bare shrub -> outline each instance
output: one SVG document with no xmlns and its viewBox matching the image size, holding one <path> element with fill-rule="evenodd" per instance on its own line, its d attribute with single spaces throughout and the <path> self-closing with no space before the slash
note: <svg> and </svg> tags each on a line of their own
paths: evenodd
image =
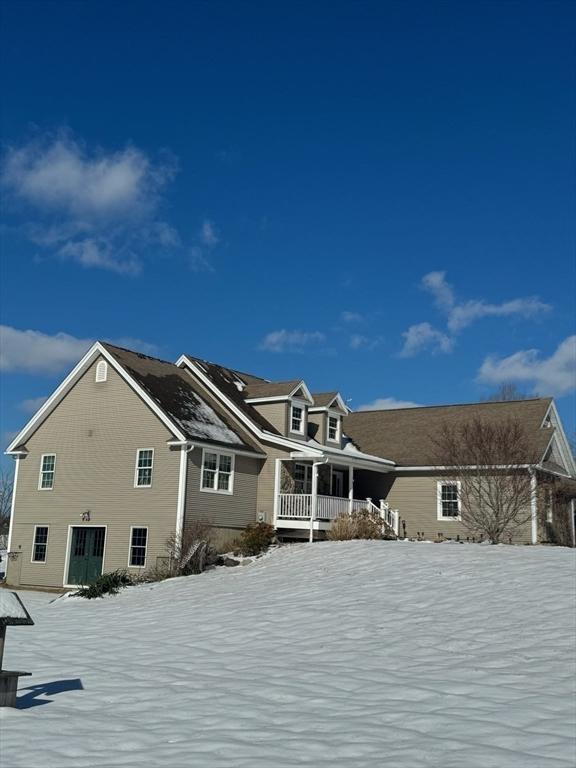
<svg viewBox="0 0 576 768">
<path fill-rule="evenodd" d="M 367 509 L 349 513 L 344 513 L 340 515 L 334 520 L 330 529 L 327 533 L 327 539 L 332 540 L 375 539 L 382 538 L 383 532 L 383 523 L 378 512 L 374 510 Z"/>
<path fill-rule="evenodd" d="M 212 543 L 213 537 L 213 528 L 209 522 L 201 520 L 190 520 L 182 534 L 172 534 L 165 543 L 168 554 L 168 562 L 167 575 L 171 576 L 201 573 L 209 565 L 216 561 L 216 551 Z"/>
</svg>

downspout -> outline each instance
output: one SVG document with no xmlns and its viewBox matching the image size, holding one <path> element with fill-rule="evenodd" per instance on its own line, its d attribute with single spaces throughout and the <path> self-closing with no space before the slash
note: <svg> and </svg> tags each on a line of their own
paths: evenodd
<svg viewBox="0 0 576 768">
<path fill-rule="evenodd" d="M 530 478 L 531 520 L 531 544 L 536 545 L 538 542 L 538 531 L 537 508 L 537 482 L 535 469 L 529 469 Z"/>
<path fill-rule="evenodd" d="M 16 492 L 17 490 L 18 473 L 21 455 L 14 455 L 15 462 L 14 477 L 13 482 L 10 517 L 8 538 L 7 545 L 7 553 L 10 553 L 11 549 L 12 538 L 15 515 Z"/>
<path fill-rule="evenodd" d="M 176 526 L 176 536 L 180 538 L 183 534 L 185 511 L 187 472 L 187 456 L 196 446 L 189 441 L 181 441 L 172 444 L 180 446 L 179 480 L 178 487 L 177 509 Z"/>
</svg>

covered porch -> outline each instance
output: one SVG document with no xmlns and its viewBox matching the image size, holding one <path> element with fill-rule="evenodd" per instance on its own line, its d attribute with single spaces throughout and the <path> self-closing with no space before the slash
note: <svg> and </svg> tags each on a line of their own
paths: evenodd
<svg viewBox="0 0 576 768">
<path fill-rule="evenodd" d="M 315 531 L 329 531 L 333 521 L 341 515 L 367 510 L 379 516 L 382 521 L 383 534 L 398 536 L 399 522 L 398 511 L 390 508 L 386 501 L 377 494 L 383 490 L 382 475 L 393 469 L 389 462 L 376 463 L 356 457 L 329 456 L 319 457 L 302 454 L 294 454 L 288 459 L 276 459 L 274 515 L 274 525 L 280 531 L 307 531 L 312 542 Z M 373 492 L 373 495 L 364 495 L 366 491 Z"/>
</svg>

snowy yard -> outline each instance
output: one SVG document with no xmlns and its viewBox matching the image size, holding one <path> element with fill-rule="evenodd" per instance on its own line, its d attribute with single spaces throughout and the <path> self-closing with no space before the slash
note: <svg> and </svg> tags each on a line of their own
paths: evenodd
<svg viewBox="0 0 576 768">
<path fill-rule="evenodd" d="M 91 602 L 22 591 L 21 596 L 37 625 L 8 629 L 4 667 L 32 671 L 34 675 L 21 681 L 18 710 L 2 710 L 0 724 L 0 768 L 158 768 L 279 768 L 294 766 L 363 768 L 572 768 L 575 764 L 575 552 L 553 548 L 381 542 L 326 543 L 287 546 L 245 567 L 223 568 L 198 576 L 129 589 L 117 596 Z"/>
</svg>

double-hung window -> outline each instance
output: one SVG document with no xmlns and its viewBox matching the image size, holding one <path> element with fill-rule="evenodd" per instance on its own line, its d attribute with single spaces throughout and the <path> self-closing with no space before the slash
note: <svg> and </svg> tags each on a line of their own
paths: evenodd
<svg viewBox="0 0 576 768">
<path fill-rule="evenodd" d="M 437 509 L 437 513 L 438 520 L 460 520 L 460 487 L 458 482 L 453 481 L 451 482 L 438 482 L 437 490 L 438 496 L 437 501 L 438 505 Z"/>
<path fill-rule="evenodd" d="M 44 454 L 41 458 L 39 485 L 39 490 L 51 490 L 54 486 L 56 454 Z"/>
<path fill-rule="evenodd" d="M 299 494 L 312 494 L 312 466 L 303 464 L 294 464 L 294 493 Z"/>
<path fill-rule="evenodd" d="M 328 432 L 327 436 L 329 441 L 338 442 L 340 438 L 339 431 L 340 433 L 340 418 L 332 416 L 328 416 Z"/>
<path fill-rule="evenodd" d="M 150 448 L 151 449 L 138 449 L 137 454 L 135 476 L 135 487 L 151 487 L 152 483 L 153 464 L 154 456 L 154 449 Z"/>
<path fill-rule="evenodd" d="M 233 481 L 234 459 L 233 455 L 223 453 L 208 451 L 204 451 L 201 478 L 201 490 L 231 494 L 233 491 Z"/>
<path fill-rule="evenodd" d="M 37 563 L 42 563 L 46 562 L 47 556 L 48 532 L 48 526 L 40 526 L 36 525 L 34 531 L 34 535 L 32 553 L 32 562 Z"/>
<path fill-rule="evenodd" d="M 131 536 L 129 562 L 129 566 L 134 567 L 144 567 L 146 563 L 147 540 L 148 530 L 146 527 L 131 527 Z"/>
<path fill-rule="evenodd" d="M 292 405 L 291 409 L 290 426 L 291 432 L 299 433 L 303 433 L 304 423 L 304 409 L 300 406 Z"/>
</svg>

